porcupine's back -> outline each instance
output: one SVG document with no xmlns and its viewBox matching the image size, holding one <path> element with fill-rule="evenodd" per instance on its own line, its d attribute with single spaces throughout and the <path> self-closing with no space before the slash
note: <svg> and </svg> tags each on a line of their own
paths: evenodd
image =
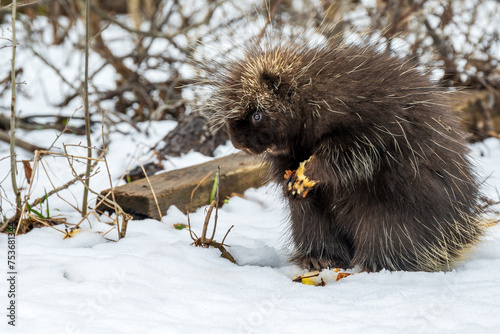
<svg viewBox="0 0 500 334">
<path fill-rule="evenodd" d="M 318 186 L 304 200 L 317 202 L 307 213 L 302 204 L 290 199 L 290 210 L 303 211 L 304 223 L 294 223 L 291 227 L 293 235 L 304 235 L 304 242 L 310 242 L 308 235 L 319 232 L 308 229 L 327 229 L 331 226 L 307 225 L 307 220 L 326 215 L 335 216 L 339 229 L 351 240 L 353 257 L 349 265 L 360 265 L 368 270 L 392 269 L 433 271 L 450 268 L 482 234 L 482 228 L 477 218 L 478 185 L 474 178 L 463 136 L 455 116 L 448 106 L 446 95 L 408 62 L 370 47 L 346 46 L 309 48 L 291 43 L 286 45 L 265 50 L 254 48 L 247 53 L 245 59 L 227 64 L 226 71 L 219 75 L 216 103 L 216 119 L 227 123 L 234 142 L 252 154 L 264 153 L 271 170 L 271 178 L 282 184 L 284 171 L 296 169 L 300 163 L 319 151 L 327 152 Z M 249 119 L 256 110 L 262 110 L 268 120 L 266 125 L 254 130 Z M 325 145 L 325 138 L 334 138 Z M 335 182 L 320 182 L 332 178 Z"/>
</svg>

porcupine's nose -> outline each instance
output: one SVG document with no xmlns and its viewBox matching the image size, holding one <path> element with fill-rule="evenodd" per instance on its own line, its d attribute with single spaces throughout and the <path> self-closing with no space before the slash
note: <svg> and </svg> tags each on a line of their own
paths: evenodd
<svg viewBox="0 0 500 334">
<path fill-rule="evenodd" d="M 258 154 L 254 152 L 249 148 L 244 146 L 240 143 L 232 138 L 231 137 L 231 141 L 233 145 L 236 149 L 242 150 L 244 152 L 248 154 L 253 155 Z"/>
</svg>

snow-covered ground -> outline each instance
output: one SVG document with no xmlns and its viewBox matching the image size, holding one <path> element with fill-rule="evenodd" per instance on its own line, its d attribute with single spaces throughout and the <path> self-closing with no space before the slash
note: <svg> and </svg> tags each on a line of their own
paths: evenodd
<svg viewBox="0 0 500 334">
<path fill-rule="evenodd" d="M 65 240 L 64 234 L 50 227 L 40 228 L 16 237 L 16 328 L 8 325 L 9 288 L 7 261 L 8 236 L 0 233 L 0 266 L 3 275 L 0 281 L 0 333 L 301 333 L 420 333 L 500 333 L 500 225 L 491 227 L 484 239 L 470 255 L 469 259 L 450 272 L 431 273 L 387 272 L 354 274 L 335 283 L 333 272 L 325 272 L 330 278 L 325 288 L 293 283 L 292 278 L 305 272 L 287 262 L 286 209 L 273 185 L 246 191 L 243 198 L 234 197 L 220 210 L 216 240 L 221 241 L 227 228 L 235 225 L 225 240 L 238 265 L 221 258 L 218 250 L 193 247 L 188 231 L 174 229 L 173 224 L 187 224 L 187 217 L 174 207 L 170 208 L 161 221 L 136 219 L 128 223 L 127 237 L 117 242 L 107 240 L 116 238 L 116 230 L 101 236 L 111 229 L 108 218 L 91 216 L 82 226 L 83 231 Z M 139 123 L 140 132 L 122 123 L 111 132 L 108 160 L 112 182 L 116 184 L 124 171 L 138 158 L 145 162 L 147 150 L 176 125 L 174 121 Z M 53 109 L 50 104 L 59 101 L 66 91 L 55 76 L 45 69 L 38 71 L 42 64 L 20 45 L 17 61 L 25 63 L 26 96 L 19 97 L 18 108 L 24 114 L 71 114 L 81 102 L 75 101 L 63 111 Z M 471 148 L 481 179 L 486 179 L 484 193 L 497 201 L 500 188 L 500 140 L 490 139 Z M 67 160 L 61 157 L 48 156 L 43 159 L 45 171 L 41 166 L 31 195 L 31 200 L 68 181 L 72 176 Z M 80 218 L 71 205 L 81 206 L 82 185 L 77 184 L 49 198 L 51 214 L 66 217 L 69 224 L 77 223 Z M 12 213 L 9 201 L 13 201 L 9 172 L 9 151 L 8 144 L 0 142 L 0 186 L 2 211 L 9 217 Z M 81 77 L 81 54 L 68 55 L 54 47 L 44 49 L 46 55 L 64 67 L 68 76 Z M 51 145 L 57 134 L 54 130 L 27 131 L 18 130 L 19 138 L 43 146 Z M 168 169 L 178 168 L 206 161 L 210 158 L 194 152 L 163 162 Z M 101 162 L 99 173 L 92 178 L 91 187 L 97 192 L 111 187 L 105 167 Z M 58 139 L 55 150 L 60 152 L 63 144 L 85 143 L 84 137 L 65 134 Z M 194 230 L 199 234 L 204 220 L 206 207 L 189 216 Z M 28 187 L 20 163 L 18 181 L 24 189 Z M 218 156 L 235 152 L 229 144 L 219 149 Z M 18 150 L 18 160 L 32 159 L 30 152 Z M 0 73 L 7 73 L 11 63 L 0 60 Z M 10 59 L 10 49 L 2 49 L 0 59 Z M 93 141 L 100 143 L 100 128 L 96 125 Z M 8 105 L 8 93 L 0 97 L 1 105 Z M 86 167 L 75 162 L 75 169 L 81 173 Z M 105 70 L 99 80 L 105 85 L 107 75 Z M 91 66 L 100 67 L 96 57 Z"/>
</svg>

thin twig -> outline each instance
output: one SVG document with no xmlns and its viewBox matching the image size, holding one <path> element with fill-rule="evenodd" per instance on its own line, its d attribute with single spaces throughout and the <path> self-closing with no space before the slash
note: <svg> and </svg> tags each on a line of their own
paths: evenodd
<svg viewBox="0 0 500 334">
<path fill-rule="evenodd" d="M 16 212 L 14 216 L 14 221 L 21 217 L 21 208 L 22 206 L 21 195 L 17 185 L 16 177 L 17 173 L 15 143 L 16 139 L 15 135 L 16 123 L 16 85 L 15 62 L 17 45 L 16 44 L 16 17 L 17 1 L 15 0 L 12 3 L 12 39 L 11 82 L 11 105 L 10 144 L 11 166 L 11 176 L 13 191 L 16 198 Z"/>
<path fill-rule="evenodd" d="M 75 109 L 73 113 L 66 124 L 63 130 L 58 134 L 57 135 L 55 139 L 52 143 L 47 150 L 48 151 L 50 151 L 62 134 L 65 133 L 71 120 L 72 120 L 74 115 L 81 107 L 81 106 L 76 109 Z"/>
<path fill-rule="evenodd" d="M 73 155 L 60 153 L 57 152 L 40 150 L 39 153 L 43 155 L 53 155 L 62 156 L 70 158 L 81 159 L 86 159 L 94 161 L 102 162 L 105 160 L 101 158 L 86 157 Z M 67 146 L 77 146 L 81 147 L 83 146 L 77 145 L 64 145 Z"/>
<path fill-rule="evenodd" d="M 195 243 L 198 238 L 198 237 L 194 231 L 192 231 L 191 224 L 190 225 L 190 220 L 189 211 L 187 214 L 188 226 L 188 228 L 190 235 L 191 238 Z M 193 236 L 194 234 L 194 238 Z M 7 226 L 7 223 L 6 224 Z"/>
<path fill-rule="evenodd" d="M 55 193 L 57 193 L 62 190 L 67 189 L 79 180 L 78 178 L 74 178 L 68 182 L 50 191 L 45 195 L 33 201 L 30 205 L 33 207 L 39 204 L 41 204 L 49 197 Z M 92 165 L 92 170 L 96 166 L 99 161 L 95 161 Z M 82 173 L 78 175 L 82 179 L 85 175 L 85 173 Z"/>
<path fill-rule="evenodd" d="M 74 176 L 85 186 L 88 191 L 95 195 L 99 197 L 99 201 L 95 207 L 99 206 L 105 202 L 109 207 L 114 208 L 118 218 L 121 215 L 125 222 L 133 218 L 122 210 L 123 209 L 115 202 L 107 198 L 110 194 L 110 192 L 103 196 L 95 191 L 88 187 L 84 179 L 77 174 L 71 162 L 70 157 L 67 153 L 67 149 L 66 147 L 71 145 L 63 145 L 63 148 L 66 154 L 65 155 L 68 161 L 70 167 Z M 86 213 L 76 225 L 75 228 L 79 226 L 84 220 L 86 220 L 89 215 L 95 211 L 95 209 Z M 80 157 L 83 159 L 90 159 L 88 158 Z M 104 156 L 104 161 L 106 161 L 105 154 Z M 123 178 L 123 174 L 122 177 L 119 181 Z M 103 159 L 98 159 L 101 161 Z M 123 228 L 123 222 L 122 225 Z"/>
<path fill-rule="evenodd" d="M 233 224 L 228 230 L 225 235 L 221 243 L 221 245 L 225 246 L 224 245 L 224 243 L 227 236 L 234 226 Z"/>
<path fill-rule="evenodd" d="M 81 92 L 81 90 L 75 86 L 67 79 L 62 74 L 58 68 L 53 64 L 49 61 L 43 57 L 32 47 L 31 48 L 32 53 L 53 70 L 58 75 L 60 79 L 75 91 L 77 92 Z"/>
<path fill-rule="evenodd" d="M 30 6 L 36 4 L 37 4 L 41 1 L 37 0 L 38 1 L 34 1 L 17 5 L 15 0 L 11 5 L 6 6 L 6 8 L 12 7 L 14 10 L 14 7 L 22 8 L 23 7 Z"/>
<path fill-rule="evenodd" d="M 92 157 L 92 149 L 90 127 L 89 97 L 88 84 L 88 71 L 89 49 L 89 16 L 90 12 L 89 7 L 90 0 L 86 0 L 85 4 L 86 6 L 86 15 L 85 50 L 85 76 L 84 89 L 85 121 L 85 125 L 87 144 L 87 157 L 90 159 Z M 90 183 L 90 179 L 91 165 L 90 160 L 86 160 L 86 164 L 87 162 L 85 185 L 83 196 L 82 207 L 82 217 L 86 216 L 87 212 L 88 195 L 88 191 Z"/>
<path fill-rule="evenodd" d="M 213 200 L 210 206 L 206 215 L 203 227 L 201 238 L 200 237 L 201 244 L 207 244 L 211 242 L 213 240 L 207 240 L 206 238 L 206 234 L 208 227 L 209 222 L 211 215 L 212 212 L 217 203 L 215 200 Z"/>
<path fill-rule="evenodd" d="M 191 211 L 192 207 L 192 202 L 194 195 L 195 192 L 207 178 L 213 174 L 213 172 L 212 171 L 207 174 L 207 175 L 203 177 L 197 185 L 192 191 L 190 197 L 190 204 L 189 211 Z"/>
</svg>

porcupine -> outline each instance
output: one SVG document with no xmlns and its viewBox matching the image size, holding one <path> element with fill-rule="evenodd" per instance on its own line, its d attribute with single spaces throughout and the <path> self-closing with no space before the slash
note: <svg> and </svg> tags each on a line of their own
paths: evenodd
<svg viewBox="0 0 500 334">
<path fill-rule="evenodd" d="M 480 193 L 459 122 L 448 104 L 445 92 L 420 71 L 412 61 L 394 56 L 375 47 L 343 44 L 308 46 L 291 41 L 272 47 L 250 46 L 241 59 L 229 61 L 210 74 L 213 91 L 210 105 L 216 111 L 213 117 L 217 125 L 225 124 L 235 147 L 253 155 L 261 154 L 269 167 L 269 178 L 280 185 L 288 202 L 291 238 L 294 248 L 291 261 L 309 269 L 361 267 L 364 271 L 395 270 L 418 271 L 450 270 L 478 240 L 484 231 L 479 220 L 478 198 Z"/>
</svg>

